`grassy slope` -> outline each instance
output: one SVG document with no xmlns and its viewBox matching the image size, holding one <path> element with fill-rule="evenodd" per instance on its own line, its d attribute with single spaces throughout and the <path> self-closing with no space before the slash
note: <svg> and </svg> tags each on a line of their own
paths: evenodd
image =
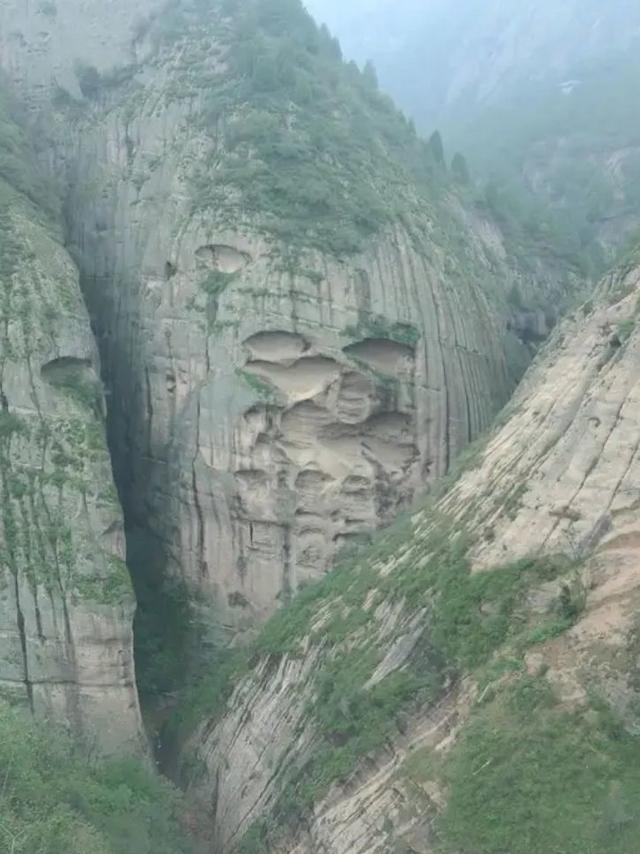
<svg viewBox="0 0 640 854">
<path fill-rule="evenodd" d="M 410 756 L 401 775 L 415 785 L 415 807 L 434 815 L 421 784 L 432 780 L 448 793 L 447 809 L 437 817 L 433 828 L 439 851 L 445 854 L 549 854 L 597 854 L 607 838 L 616 854 L 631 851 L 640 843 L 640 824 L 631 806 L 639 790 L 640 736 L 625 730 L 594 687 L 586 703 L 576 710 L 561 706 L 541 672 L 529 674 L 524 657 L 536 646 L 563 635 L 579 618 L 586 600 L 576 563 L 560 555 L 520 561 L 479 574 L 471 574 L 467 556 L 470 543 L 459 524 L 452 525 L 429 504 L 410 518 L 400 520 L 317 585 L 306 590 L 267 624 L 252 649 L 201 683 L 184 708 L 183 724 L 193 724 L 217 709 L 220 714 L 234 684 L 267 656 L 273 666 L 284 656 L 305 655 L 307 638 L 323 649 L 313 676 L 315 702 L 306 710 L 316 735 L 315 747 L 306 766 L 288 776 L 275 811 L 249 830 L 240 851 L 265 852 L 287 828 L 297 828 L 334 783 L 348 783 L 358 763 L 390 742 L 417 715 L 425 714 L 466 674 L 479 683 L 481 700 L 471 709 L 469 722 L 445 760 L 423 751 Z M 403 627 L 419 612 L 426 630 L 407 664 L 370 688 L 364 687 L 388 650 L 389 640 L 380 642 L 374 605 L 404 603 Z M 559 594 L 544 613 L 531 611 L 529 593 L 555 580 Z M 396 565 L 390 574 L 380 572 L 391 559 Z M 631 637 L 627 662 L 632 667 L 634 641 Z M 496 497 L 509 513 L 509 496 Z M 313 629 L 322 613 L 329 618 Z"/>
<path fill-rule="evenodd" d="M 277 809 L 261 829 L 266 838 L 287 826 L 295 826 L 335 783 L 347 781 L 359 761 L 385 744 L 407 716 L 431 707 L 465 673 L 488 674 L 523 668 L 523 656 L 531 647 L 565 631 L 580 613 L 580 590 L 572 588 L 575 566 L 563 556 L 518 562 L 480 575 L 472 575 L 467 557 L 469 543 L 459 529 L 427 509 L 427 533 L 423 514 L 419 514 L 421 525 L 405 517 L 318 585 L 308 589 L 267 624 L 253 647 L 234 664 L 201 682 L 183 709 L 183 723 L 192 724 L 217 707 L 221 711 L 235 681 L 246 673 L 248 664 L 267 656 L 274 662 L 285 655 L 299 655 L 306 637 L 324 648 L 314 676 L 315 702 L 309 713 L 318 736 L 315 752 L 305 767 L 288 782 Z M 424 611 L 424 624 L 429 626 L 406 667 L 393 673 L 369 690 L 365 686 L 385 654 L 385 647 L 377 645 L 375 609 L 364 605 L 370 601 L 405 604 L 405 619 Z M 543 616 L 531 617 L 526 608 L 527 594 L 534 586 L 561 577 L 572 592 Z M 381 578 L 380 570 L 392 555 L 399 560 L 395 572 Z M 319 613 L 331 613 L 331 619 L 315 632 L 310 629 Z"/>
<path fill-rule="evenodd" d="M 606 706 L 596 698 L 578 710 L 563 709 L 544 678 L 521 675 L 473 713 L 472 719 L 441 768 L 424 776 L 443 780 L 450 793 L 447 808 L 440 821 L 440 835 L 445 851 L 469 850 L 476 854 L 596 854 L 605 851 L 615 854 L 629 854 L 640 846 L 640 822 L 635 805 L 640 795 L 640 738 L 624 729 Z"/>
</svg>

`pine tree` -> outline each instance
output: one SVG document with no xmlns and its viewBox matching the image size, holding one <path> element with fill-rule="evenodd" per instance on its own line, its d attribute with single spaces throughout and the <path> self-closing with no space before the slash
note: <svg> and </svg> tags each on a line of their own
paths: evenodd
<svg viewBox="0 0 640 854">
<path fill-rule="evenodd" d="M 445 160 L 444 146 L 440 132 L 437 129 L 431 136 L 429 140 L 429 147 L 433 156 L 435 161 L 440 165 L 446 167 Z"/>
<path fill-rule="evenodd" d="M 461 184 L 468 185 L 471 181 L 468 165 L 466 159 L 462 154 L 458 152 L 454 156 L 451 165 L 451 170 L 455 180 Z"/>
<path fill-rule="evenodd" d="M 363 76 L 367 85 L 376 90 L 377 90 L 379 85 L 378 80 L 377 73 L 374 65 L 372 61 L 368 60 L 365 64 L 363 70 Z"/>
</svg>

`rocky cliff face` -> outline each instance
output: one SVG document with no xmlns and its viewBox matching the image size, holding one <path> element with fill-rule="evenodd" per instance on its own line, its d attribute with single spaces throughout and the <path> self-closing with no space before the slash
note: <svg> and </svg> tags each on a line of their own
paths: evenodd
<svg viewBox="0 0 640 854">
<path fill-rule="evenodd" d="M 218 606 L 218 623 L 231 630 L 255 625 L 273 610 L 276 599 L 323 575 L 339 548 L 392 518 L 421 484 L 445 471 L 451 459 L 488 421 L 508 388 L 503 358 L 497 345 L 498 329 L 482 296 L 467 291 L 469 313 L 460 294 L 446 293 L 440 271 L 415 250 L 400 229 L 348 264 L 315 254 L 302 274 L 281 269 L 281 256 L 260 239 L 190 223 L 176 236 L 174 211 L 158 222 L 156 204 L 149 204 L 145 260 L 115 261 L 127 270 L 122 290 L 106 289 L 104 276 L 97 276 L 90 285 L 98 315 L 114 323 L 105 354 L 111 369 L 115 441 L 129 469 L 124 476 L 134 521 L 149 547 L 168 556 L 173 569 Z M 224 292 L 213 297 L 202 288 L 208 277 L 229 276 Z M 84 232 L 85 259 L 101 256 L 89 240 Z"/>
<path fill-rule="evenodd" d="M 67 206 L 70 237 L 98 334 L 110 397 L 111 442 L 129 524 L 132 561 L 145 573 L 183 578 L 212 616 L 216 637 L 227 639 L 265 619 L 280 600 L 326 572 L 340 548 L 392 518 L 420 486 L 443 474 L 458 451 L 487 425 L 513 385 L 504 360 L 508 294 L 514 285 L 558 292 L 553 275 L 534 283 L 509 258 L 499 231 L 463 205 L 433 172 L 434 163 L 385 99 L 336 58 L 335 45 L 297 9 L 285 13 L 274 3 L 193 11 L 188 3 L 143 19 L 113 7 L 119 24 L 104 37 L 100 3 L 77 7 L 77 40 L 63 41 L 76 5 L 68 2 L 53 15 L 15 5 L 4 10 L 11 30 L 2 47 L 5 64 L 21 84 L 58 85 L 54 98 L 64 129 L 57 145 L 70 188 Z M 512 334 L 510 338 L 525 363 L 528 348 Z M 548 324 L 543 314 L 532 323 L 544 338 Z M 105 55 L 115 56 L 121 66 L 107 69 Z M 290 38 L 306 46 L 292 55 Z M 416 178 L 429 188 L 416 191 Z"/>
<path fill-rule="evenodd" d="M 159 5 L 155 0 L 142 0 L 134 6 L 121 0 L 69 2 L 65 0 L 31 3 L 26 0 L 6 0 L 0 10 L 0 63 L 5 70 L 19 85 L 23 96 L 31 103 L 41 106 L 47 103 L 53 91 L 64 90 L 76 96 L 81 95 L 78 72 L 91 66 L 101 74 L 137 61 L 135 36 L 148 13 Z"/>
<path fill-rule="evenodd" d="M 557 331 L 496 428 L 446 496 L 399 525 L 267 629 L 254 650 L 254 669 L 238 683 L 222 719 L 203 728 L 193 740 L 202 768 L 192 787 L 210 804 L 217 851 L 233 851 L 242 838 L 271 851 L 357 852 L 463 850 L 547 851 L 551 840 L 564 851 L 587 850 L 609 826 L 611 850 L 624 852 L 637 836 L 637 824 L 605 824 L 636 788 L 633 765 L 638 748 L 637 688 L 638 522 L 638 306 L 640 270 L 636 259 L 603 283 L 596 299 Z M 563 825 L 552 805 L 562 791 L 564 810 L 578 821 Z M 497 825 L 487 811 L 487 798 L 497 796 L 501 806 Z M 585 760 L 586 743 L 598 745 L 597 769 Z"/>
<path fill-rule="evenodd" d="M 216 642 L 248 642 L 226 684 L 217 660 L 179 712 L 201 721 L 181 757 L 182 773 L 208 821 L 207 850 L 353 854 L 390 850 L 584 854 L 606 839 L 613 854 L 634 850 L 640 830 L 631 807 L 640 795 L 637 696 L 637 477 L 638 261 L 605 280 L 596 298 L 557 331 L 497 427 L 450 489 L 375 535 L 425 488 L 447 474 L 459 453 L 487 427 L 577 284 L 558 259 L 513 255 L 513 243 L 473 200 L 471 187 L 450 180 L 436 144 L 425 145 L 366 74 L 341 62 L 336 43 L 294 4 L 275 0 L 109 4 L 114 26 L 104 28 L 105 5 L 92 0 L 34 4 L 14 0 L 0 8 L 0 62 L 24 96 L 41 141 L 40 164 L 57 173 L 64 200 L 65 239 L 41 184 L 29 180 L 36 160 L 8 113 L 0 125 L 0 344 L 1 629 L 0 684 L 4 692 L 60 719 L 107 751 L 139 748 L 142 743 L 131 646 L 133 605 L 120 512 L 105 446 L 102 377 L 108 387 L 110 448 L 126 517 L 126 548 L 144 618 L 154 617 L 161 630 L 147 642 L 168 694 L 192 664 L 171 641 L 169 622 L 206 624 Z M 79 280 L 103 357 L 100 367 Z"/>
<path fill-rule="evenodd" d="M 55 200 L 47 183 L 40 180 L 21 127 L 11 118 L 15 107 L 2 89 L 0 105 L 0 484 L 2 492 L 0 519 L 0 630 L 3 640 L 0 658 L 0 686 L 3 697 L 28 704 L 40 716 L 50 715 L 107 752 L 125 749 L 141 750 L 143 745 L 133 663 L 132 622 L 134 599 L 124 557 L 124 537 L 121 512 L 111 472 L 104 427 L 105 408 L 97 352 L 79 286 L 77 269 L 64 248 L 55 215 Z"/>
</svg>

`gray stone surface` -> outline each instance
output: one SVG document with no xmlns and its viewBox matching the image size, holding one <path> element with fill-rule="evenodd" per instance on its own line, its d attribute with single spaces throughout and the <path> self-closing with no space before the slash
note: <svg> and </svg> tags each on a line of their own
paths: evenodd
<svg viewBox="0 0 640 854">
<path fill-rule="evenodd" d="M 58 169 L 68 183 L 69 236 L 98 336 L 109 393 L 112 445 L 132 538 L 142 545 L 146 562 L 187 581 L 203 605 L 218 640 L 238 639 L 266 618 L 281 600 L 324 573 L 344 546 L 387 521 L 433 479 L 445 473 L 458 451 L 486 427 L 513 387 L 504 354 L 505 329 L 510 313 L 505 298 L 515 283 L 542 296 L 558 290 L 556 274 L 542 269 L 525 277 L 508 257 L 498 228 L 453 198 L 443 198 L 410 227 L 393 225 L 346 261 L 315 251 L 303 252 L 291 268 L 289 247 L 265 239 L 259 221 L 225 222 L 215 207 L 194 207 L 194 188 L 224 137 L 201 126 L 200 117 L 209 90 L 194 78 L 180 51 L 158 54 L 137 24 L 155 3 L 142 4 L 135 12 L 114 0 L 106 17 L 103 3 L 66 0 L 51 17 L 13 0 L 0 17 L 0 60 L 29 97 L 62 82 L 77 96 L 76 62 L 91 61 L 101 73 L 135 59 L 139 64 L 133 81 L 105 88 L 97 100 L 58 116 L 54 140 Z M 216 16 L 211 18 L 207 75 L 221 75 L 225 65 L 216 57 Z M 225 288 L 212 297 L 205 282 L 229 275 Z M 511 335 L 521 361 L 529 351 Z M 204 179 L 214 186 L 218 175 L 214 167 Z M 546 328 L 545 318 L 521 321 Z"/>
<path fill-rule="evenodd" d="M 628 658 L 640 601 L 638 508 L 640 473 L 640 331 L 637 308 L 640 285 L 640 267 L 631 265 L 604 281 L 595 302 L 562 324 L 526 378 L 504 418 L 476 459 L 476 465 L 464 473 L 436 509 L 458 521 L 479 543 L 474 552 L 474 570 L 481 573 L 538 554 L 563 554 L 578 560 L 572 584 L 584 597 L 584 609 L 570 630 L 535 647 L 525 657 L 530 673 L 544 673 L 567 707 L 584 702 L 592 691 L 606 700 L 629 727 L 637 727 L 637 693 L 634 687 L 634 658 Z M 283 657 L 275 673 L 265 658 L 237 687 L 224 716 L 198 731 L 190 745 L 206 765 L 207 773 L 193 782 L 192 790 L 208 803 L 214 795 L 211 819 L 220 850 L 232 850 L 254 821 L 270 816 L 282 792 L 309 755 L 317 737 L 310 711 L 313 706 L 323 655 L 357 655 L 363 648 L 380 650 L 382 670 L 403 668 L 406 649 L 415 644 L 420 618 L 402 604 L 377 606 L 364 632 L 355 627 L 338 649 L 325 650 L 321 627 L 328 615 L 346 604 L 328 594 L 296 655 Z M 401 840 L 422 854 L 436 850 L 428 826 L 446 802 L 446 793 L 435 786 L 416 787 L 402 772 L 403 761 L 419 746 L 445 752 L 466 720 L 478 690 L 471 680 L 462 682 L 436 705 L 416 714 L 379 751 L 356 768 L 345 783 L 336 785 L 315 806 L 303 826 L 296 826 L 275 850 L 305 854 L 364 854 L 387 851 Z M 372 566 L 384 577 L 424 559 L 434 516 L 430 509 L 414 514 L 414 534 L 392 557 Z M 531 608 L 547 611 L 560 592 L 557 582 L 543 584 L 531 594 Z M 371 608 L 377 597 L 371 591 L 365 607 Z M 423 637 L 429 637 L 427 620 L 422 625 Z"/>
<path fill-rule="evenodd" d="M 0 180 L 2 201 L 0 249 L 0 661 L 0 695 L 28 704 L 38 716 L 48 716 L 62 723 L 106 753 L 144 749 L 134 672 L 132 626 L 134 599 L 124 557 L 125 548 L 122 515 L 112 475 L 105 434 L 103 397 L 97 352 L 79 287 L 76 267 L 61 244 L 61 236 L 40 211 Z"/>
</svg>

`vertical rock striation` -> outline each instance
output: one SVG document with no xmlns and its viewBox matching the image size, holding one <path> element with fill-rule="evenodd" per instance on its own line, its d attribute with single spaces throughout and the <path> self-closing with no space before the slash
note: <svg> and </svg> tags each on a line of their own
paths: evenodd
<svg viewBox="0 0 640 854">
<path fill-rule="evenodd" d="M 477 798 L 456 806 L 468 820 L 462 844 L 471 851 L 474 814 L 485 815 L 487 786 L 511 773 L 501 809 L 532 808 L 536 848 L 544 851 L 553 837 L 562 848 L 573 844 L 576 824 L 565 825 L 553 814 L 548 825 L 537 802 L 531 808 L 530 791 L 537 787 L 545 798 L 566 780 L 568 752 L 549 750 L 546 739 L 560 737 L 549 721 L 568 726 L 570 754 L 582 725 L 601 750 L 638 749 L 637 617 L 640 594 L 638 510 L 640 411 L 639 255 L 604 281 L 594 301 L 561 324 L 473 463 L 438 503 L 418 509 L 408 524 L 379 536 L 354 561 L 350 573 L 340 573 L 269 626 L 255 648 L 249 674 L 239 677 L 224 714 L 200 727 L 191 744 L 201 763 L 191 761 L 192 787 L 210 806 L 217 850 L 233 851 L 251 839 L 277 852 L 386 852 L 398 845 L 422 852 L 459 850 L 460 837 L 448 838 L 447 805 L 469 783 Z M 635 780 L 634 758 L 592 771 L 589 756 L 579 755 L 577 778 L 594 781 L 594 790 L 570 795 L 575 816 L 581 814 L 580 840 L 600 839 L 601 825 L 590 816 L 606 808 L 609 788 L 625 773 Z M 497 738 L 512 721 L 501 704 L 515 684 L 525 692 L 537 684 L 546 702 L 524 704 L 522 722 L 514 734 L 515 762 L 496 751 Z M 543 733 L 545 766 L 519 765 L 523 724 Z M 483 775 L 477 782 L 450 775 L 449 759 L 467 748 Z M 477 759 L 486 736 L 489 756 Z M 446 678 L 437 683 L 444 653 Z M 457 564 L 462 550 L 468 549 L 465 566 Z M 515 822 L 511 832 L 520 839 L 521 825 Z M 629 850 L 617 835 L 618 851 Z"/>
<path fill-rule="evenodd" d="M 57 86 L 54 101 L 65 130 L 56 143 L 69 185 L 67 212 L 70 239 L 100 343 L 110 402 L 111 444 L 139 572 L 183 579 L 196 594 L 218 639 L 232 639 L 268 617 L 278 601 L 326 572 L 340 549 L 390 519 L 427 483 L 446 472 L 453 457 L 488 424 L 513 387 L 504 356 L 509 293 L 517 280 L 525 287 L 545 288 L 518 272 L 497 229 L 458 199 L 428 152 L 388 101 L 338 58 L 337 48 L 297 7 L 284 14 L 277 4 L 176 4 L 161 14 L 135 19 L 115 5 L 117 24 L 109 37 L 101 35 L 102 5 L 69 3 L 48 18 L 15 3 L 3 12 L 14 34 L 0 41 L 5 64 L 23 85 Z M 61 44 L 75 8 L 78 37 Z M 511 334 L 520 357 L 527 358 L 527 348 Z M 109 53 L 118 67 L 104 65 Z"/>
<path fill-rule="evenodd" d="M 3 696 L 27 703 L 34 713 L 60 720 L 103 751 L 142 750 L 141 724 L 134 674 L 132 639 L 133 594 L 124 556 L 124 539 L 121 511 L 113 480 L 104 429 L 104 403 L 97 351 L 79 286 L 77 269 L 62 245 L 60 232 L 49 204 L 56 205 L 44 182 L 39 181 L 20 127 L 11 119 L 12 106 L 0 91 L 0 540 L 0 691 Z"/>
<path fill-rule="evenodd" d="M 425 483 L 445 473 L 456 454 L 488 424 L 510 389 L 501 342 L 503 324 L 474 277 L 464 278 L 453 259 L 428 238 L 417 245 L 401 226 L 393 227 L 348 261 L 310 250 L 288 270 L 285 249 L 266 240 L 254 229 L 221 227 L 212 211 L 192 215 L 188 171 L 203 140 L 194 136 L 189 115 L 170 122 L 142 114 L 125 129 L 117 112 L 93 144 L 84 139 L 78 161 L 78 193 L 99 162 L 110 177 L 123 167 L 127 176 L 87 201 L 74 195 L 73 240 L 80 254 L 86 292 L 98 327 L 111 395 L 112 438 L 132 525 L 146 549 L 216 604 L 215 622 L 226 635 L 251 627 L 271 613 L 278 598 L 321 576 L 331 565 L 339 548 L 391 519 Z M 483 275 L 492 278 L 482 239 L 458 222 Z M 158 169 L 137 189 L 129 178 L 153 156 L 150 149 L 158 152 Z M 127 132 L 133 141 L 127 166 Z"/>
</svg>

